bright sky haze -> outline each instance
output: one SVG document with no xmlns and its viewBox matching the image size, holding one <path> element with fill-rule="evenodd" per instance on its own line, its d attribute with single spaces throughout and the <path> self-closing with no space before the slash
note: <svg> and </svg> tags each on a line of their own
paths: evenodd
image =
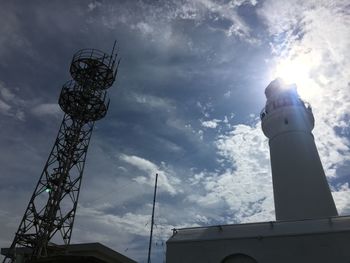
<svg viewBox="0 0 350 263">
<path fill-rule="evenodd" d="M 350 164 L 350 8 L 348 0 L 210 0 L 68 1 L 16 1 L 2 1 L 0 11 L 0 161 L 1 172 L 0 199 L 0 247 L 9 247 L 56 137 L 63 114 L 57 103 L 62 85 L 70 79 L 69 66 L 74 53 L 83 48 L 96 48 L 110 53 L 114 40 L 118 41 L 122 59 L 115 85 L 108 90 L 111 102 L 107 116 L 96 123 L 88 153 L 71 243 L 100 242 L 140 262 L 146 262 L 155 174 L 159 173 L 159 185 L 156 210 L 152 262 L 160 263 L 165 261 L 165 243 L 172 233 L 172 228 L 275 220 L 268 140 L 262 133 L 259 115 L 265 103 L 264 89 L 275 77 L 281 77 L 287 82 L 296 83 L 300 95 L 312 105 L 316 123 L 313 134 L 340 215 L 350 215 L 350 191 L 349 186 Z"/>
</svg>

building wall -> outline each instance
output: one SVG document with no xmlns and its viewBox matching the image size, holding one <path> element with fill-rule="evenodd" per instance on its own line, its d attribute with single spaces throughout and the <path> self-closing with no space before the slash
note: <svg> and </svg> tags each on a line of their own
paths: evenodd
<svg viewBox="0 0 350 263">
<path fill-rule="evenodd" d="M 329 233 L 287 236 L 244 238 L 220 240 L 168 242 L 167 247 L 167 263 L 222 263 L 227 256 L 234 254 L 244 254 L 253 258 L 259 263 L 331 263 L 350 263 L 350 251 L 349 247 L 350 231 Z M 237 263 L 242 263 L 245 261 L 237 261 Z M 228 261 L 233 263 L 236 261 Z"/>
</svg>

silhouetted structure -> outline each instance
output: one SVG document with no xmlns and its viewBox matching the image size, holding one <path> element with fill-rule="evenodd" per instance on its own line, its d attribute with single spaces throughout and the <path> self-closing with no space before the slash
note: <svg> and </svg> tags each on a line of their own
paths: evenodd
<svg viewBox="0 0 350 263">
<path fill-rule="evenodd" d="M 69 245 L 73 226 L 87 152 L 95 121 L 104 117 L 108 111 L 109 102 L 106 91 L 115 81 L 120 60 L 117 60 L 118 52 L 113 49 L 110 55 L 95 49 L 84 49 L 77 52 L 73 57 L 70 68 L 72 80 L 63 85 L 58 104 L 65 113 L 56 140 L 24 215 L 11 246 L 7 252 L 3 262 L 14 262 L 16 257 L 16 249 L 23 247 L 30 250 L 30 259 L 36 260 L 54 253 L 56 246 L 48 245 L 53 241 L 61 242 L 65 245 Z"/>
<path fill-rule="evenodd" d="M 64 253 L 60 253 L 54 254 L 49 257 L 44 257 L 28 262 L 31 263 L 95 263 L 135 263 L 137 262 L 105 246 L 99 243 L 85 243 L 83 244 L 72 244 L 68 246 L 64 245 L 56 246 L 56 251 L 64 251 Z M 31 256 L 31 251 L 27 248 L 23 247 L 16 250 L 17 257 L 17 262 L 23 262 L 23 260 Z M 7 254 L 5 253 L 9 250 L 5 248 L 1 250 L 2 254 Z"/>
</svg>

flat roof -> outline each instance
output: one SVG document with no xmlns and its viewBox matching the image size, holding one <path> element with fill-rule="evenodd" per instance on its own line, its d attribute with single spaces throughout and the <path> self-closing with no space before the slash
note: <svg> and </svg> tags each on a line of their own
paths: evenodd
<svg viewBox="0 0 350 263">
<path fill-rule="evenodd" d="M 350 216 L 337 216 L 327 218 L 299 220 L 277 221 L 264 222 L 239 224 L 221 225 L 203 227 L 199 227 L 176 229 L 173 230 L 173 235 L 166 243 L 187 242 L 192 242 L 209 240 L 228 239 L 255 238 L 282 236 L 290 236 L 322 233 L 350 231 Z"/>
<path fill-rule="evenodd" d="M 48 260 L 53 259 L 58 257 L 63 259 L 65 257 L 80 257 L 78 258 L 88 257 L 92 260 L 94 258 L 96 262 L 131 263 L 135 263 L 137 262 L 119 253 L 100 243 L 83 243 L 79 244 L 71 244 L 67 246 L 63 245 L 54 245 L 50 246 L 53 251 L 56 249 L 57 253 L 53 253 L 53 255 L 47 258 Z M 27 255 L 31 253 L 31 248 L 21 247 L 15 249 L 17 254 Z M 10 248 L 1 248 L 1 254 L 6 255 Z"/>
</svg>

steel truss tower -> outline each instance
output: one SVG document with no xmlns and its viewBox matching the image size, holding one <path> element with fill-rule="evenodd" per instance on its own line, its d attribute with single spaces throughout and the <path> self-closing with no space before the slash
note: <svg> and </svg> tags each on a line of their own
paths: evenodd
<svg viewBox="0 0 350 263">
<path fill-rule="evenodd" d="M 120 60 L 114 44 L 111 56 L 96 49 L 84 49 L 77 52 L 73 57 L 70 68 L 72 80 L 63 85 L 59 100 L 59 104 L 65 114 L 53 147 L 24 215 L 8 253 L 3 262 L 16 262 L 16 248 L 23 247 L 29 248 L 31 252 L 30 261 L 55 253 L 53 243 L 59 242 L 68 245 L 70 242 L 79 195 L 81 182 L 89 143 L 95 122 L 106 115 L 109 104 L 106 91 L 115 81 Z"/>
</svg>

